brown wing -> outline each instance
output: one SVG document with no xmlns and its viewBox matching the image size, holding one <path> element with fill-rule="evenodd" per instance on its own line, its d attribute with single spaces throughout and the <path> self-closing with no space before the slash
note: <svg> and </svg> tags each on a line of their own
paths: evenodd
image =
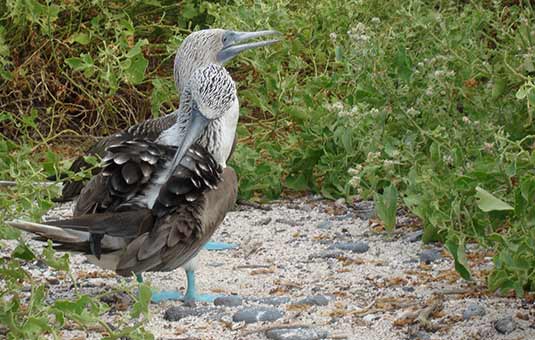
<svg viewBox="0 0 535 340">
<path fill-rule="evenodd" d="M 102 171 L 91 179 L 89 183 L 82 189 L 74 210 L 74 215 L 79 216 L 87 214 L 107 212 L 120 210 L 137 196 L 141 195 L 154 178 L 156 174 L 163 170 L 164 165 L 173 155 L 176 148 L 157 144 L 146 140 L 129 140 L 108 147 L 106 156 L 104 157 Z M 142 203 L 138 208 L 145 208 Z"/>
<path fill-rule="evenodd" d="M 182 202 L 169 209 L 167 213 L 158 218 L 152 230 L 141 235 L 129 244 L 125 252 L 122 256 L 117 267 L 117 272 L 122 275 L 129 275 L 133 272 L 137 273 L 147 271 L 167 271 L 172 270 L 182 265 L 195 256 L 202 247 L 208 241 L 227 213 L 235 204 L 237 196 L 237 178 L 233 169 L 228 167 L 223 170 L 222 179 L 217 188 L 203 192 L 190 202 L 186 200 L 184 195 L 176 199 Z"/>
<path fill-rule="evenodd" d="M 172 126 L 176 121 L 176 114 L 171 114 L 166 116 L 155 119 L 145 121 L 135 125 L 126 130 L 104 138 L 91 146 L 85 153 L 85 155 L 104 157 L 109 146 L 118 144 L 125 141 L 141 137 L 146 140 L 153 141 L 159 136 L 162 131 Z M 55 199 L 55 201 L 60 202 L 70 201 L 80 194 L 85 185 L 86 181 L 64 181 L 61 197 Z M 69 170 L 73 172 L 78 172 L 89 168 L 90 166 L 83 157 L 79 157 L 74 161 Z M 97 168 L 93 170 L 93 175 L 97 175 L 101 170 Z"/>
</svg>

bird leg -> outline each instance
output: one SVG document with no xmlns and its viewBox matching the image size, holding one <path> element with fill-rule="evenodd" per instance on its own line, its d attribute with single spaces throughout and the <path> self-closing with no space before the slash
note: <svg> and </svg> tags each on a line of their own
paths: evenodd
<svg viewBox="0 0 535 340">
<path fill-rule="evenodd" d="M 187 287 L 185 295 L 177 291 L 167 291 L 153 292 L 151 299 L 153 303 L 158 303 L 162 301 L 171 300 L 179 300 L 184 302 L 188 304 L 196 302 L 212 302 L 220 295 L 208 294 L 198 294 L 196 289 L 195 276 L 195 272 L 192 270 L 186 270 L 187 282 Z"/>
<path fill-rule="evenodd" d="M 224 250 L 233 249 L 238 247 L 240 245 L 232 243 L 216 242 L 208 242 L 204 245 L 204 249 L 211 251 Z"/>
<path fill-rule="evenodd" d="M 195 272 L 192 270 L 186 270 L 187 280 L 187 287 L 186 294 L 183 301 L 187 303 L 200 301 L 201 302 L 213 302 L 219 295 L 207 294 L 198 294 L 196 290 L 195 277 Z"/>
</svg>

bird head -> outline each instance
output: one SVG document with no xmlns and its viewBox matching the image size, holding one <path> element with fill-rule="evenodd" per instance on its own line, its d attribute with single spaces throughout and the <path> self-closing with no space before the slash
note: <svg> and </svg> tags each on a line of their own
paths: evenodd
<svg viewBox="0 0 535 340">
<path fill-rule="evenodd" d="M 273 30 L 268 30 L 252 32 L 244 32 L 219 29 L 207 29 L 194 32 L 186 37 L 177 51 L 174 63 L 174 73 L 176 85 L 179 91 L 183 90 L 193 72 L 199 67 L 209 64 L 215 64 L 222 65 L 229 61 L 240 53 L 247 50 L 259 47 L 270 45 L 280 40 L 275 39 L 245 43 L 247 41 L 257 38 L 270 35 L 281 34 Z"/>
</svg>

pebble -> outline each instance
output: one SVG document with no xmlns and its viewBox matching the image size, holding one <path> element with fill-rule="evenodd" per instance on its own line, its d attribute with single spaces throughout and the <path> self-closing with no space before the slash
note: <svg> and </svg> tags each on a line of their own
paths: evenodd
<svg viewBox="0 0 535 340">
<path fill-rule="evenodd" d="M 168 321 L 178 321 L 184 318 L 191 316 L 199 316 L 208 312 L 212 310 L 211 308 L 195 308 L 178 306 L 174 306 L 167 309 L 164 314 L 164 319 Z"/>
<path fill-rule="evenodd" d="M 217 297 L 214 301 L 214 305 L 219 306 L 233 307 L 241 305 L 243 300 L 240 296 L 234 295 L 228 295 L 230 296 L 225 296 Z"/>
<path fill-rule="evenodd" d="M 336 258 L 344 255 L 342 251 L 338 250 L 325 250 L 320 252 L 311 254 L 309 256 L 309 260 L 319 258 L 323 259 L 332 258 Z"/>
<path fill-rule="evenodd" d="M 355 242 L 338 242 L 336 243 L 331 247 L 336 248 L 341 250 L 350 251 L 356 253 L 364 253 L 368 251 L 369 250 L 369 246 L 366 242 L 362 241 L 359 241 Z"/>
<path fill-rule="evenodd" d="M 419 230 L 408 234 L 407 236 L 407 240 L 410 242 L 416 242 L 420 240 L 422 238 L 423 234 L 423 230 Z"/>
<path fill-rule="evenodd" d="M 364 322 L 365 321 L 370 322 L 374 321 L 377 317 L 376 315 L 372 314 L 368 314 L 363 317 Z"/>
<path fill-rule="evenodd" d="M 437 249 L 425 249 L 427 250 L 423 250 L 420 254 L 420 262 L 425 262 L 423 263 L 429 264 L 442 258 L 441 251 Z"/>
<path fill-rule="evenodd" d="M 248 324 L 253 323 L 260 321 L 274 321 L 283 317 L 284 313 L 278 309 L 270 307 L 254 307 L 243 309 L 237 312 L 233 316 L 233 322 L 239 322 L 243 321 Z"/>
<path fill-rule="evenodd" d="M 513 316 L 510 316 L 500 319 L 495 322 L 494 326 L 497 331 L 502 334 L 508 334 L 512 332 L 516 329 L 516 324 L 512 317 Z"/>
<path fill-rule="evenodd" d="M 330 300 L 327 296 L 323 295 L 315 295 L 313 296 L 309 296 L 301 300 L 296 303 L 298 305 L 308 305 L 325 306 L 329 304 Z"/>
<path fill-rule="evenodd" d="M 260 304 L 263 304 L 277 306 L 282 304 L 286 304 L 290 302 L 290 298 L 289 297 L 281 296 L 276 296 L 274 297 L 253 298 L 249 300 Z"/>
<path fill-rule="evenodd" d="M 292 226 L 300 226 L 304 224 L 303 222 L 293 220 L 282 218 L 278 219 L 276 219 L 275 222 L 278 223 L 287 225 Z"/>
<path fill-rule="evenodd" d="M 266 335 L 268 339 L 277 340 L 315 340 L 324 339 L 328 337 L 329 335 L 328 331 L 319 329 L 309 328 L 286 328 L 284 329 L 275 329 L 267 331 Z"/>
<path fill-rule="evenodd" d="M 374 217 L 375 213 L 375 205 L 373 201 L 362 201 L 355 203 L 355 215 L 359 218 L 363 220 L 368 220 Z"/>
<path fill-rule="evenodd" d="M 414 292 L 415 290 L 415 288 L 411 286 L 403 286 L 402 289 L 403 291 L 408 292 Z"/>
<path fill-rule="evenodd" d="M 415 340 L 430 340 L 431 338 L 431 337 L 427 332 L 423 331 L 419 331 L 415 334 L 411 335 L 412 336 L 408 339 Z"/>
<path fill-rule="evenodd" d="M 463 318 L 464 320 L 468 320 L 475 316 L 483 316 L 487 313 L 486 312 L 483 306 L 479 304 L 475 303 L 469 304 L 463 313 Z"/>
<path fill-rule="evenodd" d="M 272 220 L 272 218 L 271 217 L 268 217 L 261 219 L 257 221 L 256 225 L 268 225 Z"/>
<path fill-rule="evenodd" d="M 333 227 L 333 224 L 330 220 L 326 219 L 318 224 L 317 227 L 318 229 L 322 229 L 325 230 L 329 229 Z"/>
</svg>

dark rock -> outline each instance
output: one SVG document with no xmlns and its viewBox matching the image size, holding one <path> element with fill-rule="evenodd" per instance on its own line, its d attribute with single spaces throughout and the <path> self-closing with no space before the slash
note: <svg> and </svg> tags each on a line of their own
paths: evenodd
<svg viewBox="0 0 535 340">
<path fill-rule="evenodd" d="M 262 304 L 277 306 L 282 304 L 286 304 L 290 302 L 290 298 L 289 297 L 279 296 L 274 296 L 274 297 L 254 298 L 249 299 L 249 300 L 257 303 Z"/>
<path fill-rule="evenodd" d="M 344 253 L 342 251 L 338 250 L 325 250 L 320 252 L 312 254 L 309 255 L 309 260 L 315 259 L 318 258 L 325 259 L 332 258 L 336 258 L 344 255 Z"/>
<path fill-rule="evenodd" d="M 57 277 L 47 277 L 46 280 L 49 284 L 54 285 L 60 284 L 59 283 L 59 281 Z"/>
<path fill-rule="evenodd" d="M 243 309 L 237 312 L 233 316 L 233 322 L 239 322 L 243 321 L 246 323 L 254 323 L 260 321 L 274 321 L 283 317 L 284 313 L 276 308 L 268 307 L 254 307 Z"/>
<path fill-rule="evenodd" d="M 463 312 L 463 318 L 464 320 L 468 320 L 476 316 L 483 316 L 487 313 L 486 312 L 483 306 L 479 304 L 475 303 L 471 303 L 473 304 L 468 305 L 466 309 Z"/>
<path fill-rule="evenodd" d="M 329 336 L 329 332 L 325 330 L 310 328 L 287 328 L 283 329 L 275 329 L 267 331 L 266 335 L 268 339 L 279 340 L 318 340 L 327 338 Z"/>
<path fill-rule="evenodd" d="M 359 241 L 355 242 L 338 242 L 336 243 L 332 246 L 329 248 L 336 248 L 341 250 L 350 251 L 356 253 L 364 253 L 368 251 L 369 247 L 367 243 L 363 241 Z"/>
<path fill-rule="evenodd" d="M 326 219 L 318 224 L 317 227 L 318 229 L 322 229 L 325 230 L 329 229 L 333 227 L 333 222 L 329 221 L 331 220 Z"/>
<path fill-rule="evenodd" d="M 420 254 L 420 262 L 425 262 L 423 263 L 429 264 L 442 258 L 441 251 L 437 249 L 425 249 L 427 250 L 423 250 Z"/>
<path fill-rule="evenodd" d="M 256 225 L 268 225 L 272 220 L 272 218 L 271 217 L 268 217 L 261 219 L 257 221 Z"/>
<path fill-rule="evenodd" d="M 234 295 L 231 295 L 227 296 L 223 296 L 219 297 L 214 300 L 214 305 L 218 306 L 222 306 L 233 307 L 241 305 L 243 300 L 240 296 Z"/>
<path fill-rule="evenodd" d="M 285 224 L 291 226 L 300 226 L 304 224 L 303 222 L 293 220 L 282 218 L 274 220 L 276 223 Z"/>
<path fill-rule="evenodd" d="M 512 332 L 516 329 L 516 323 L 513 319 L 512 316 L 510 316 L 500 319 L 495 322 L 494 326 L 497 331 L 502 334 L 508 334 Z"/>
<path fill-rule="evenodd" d="M 321 295 L 316 295 L 314 296 L 309 296 L 297 302 L 296 304 L 301 305 L 307 305 L 326 306 L 330 301 L 330 300 L 327 296 Z"/>
<path fill-rule="evenodd" d="M 164 319 L 168 321 L 178 321 L 186 317 L 193 316 L 199 316 L 208 312 L 212 310 L 211 308 L 194 308 L 179 306 L 175 306 L 167 309 L 164 314 Z"/>
<path fill-rule="evenodd" d="M 415 290 L 415 288 L 411 286 L 403 286 L 402 289 L 403 291 L 408 292 L 414 292 Z"/>
<path fill-rule="evenodd" d="M 416 242 L 420 240 L 422 238 L 423 234 L 423 230 L 419 230 L 408 234 L 407 236 L 407 240 L 410 242 Z"/>
</svg>

